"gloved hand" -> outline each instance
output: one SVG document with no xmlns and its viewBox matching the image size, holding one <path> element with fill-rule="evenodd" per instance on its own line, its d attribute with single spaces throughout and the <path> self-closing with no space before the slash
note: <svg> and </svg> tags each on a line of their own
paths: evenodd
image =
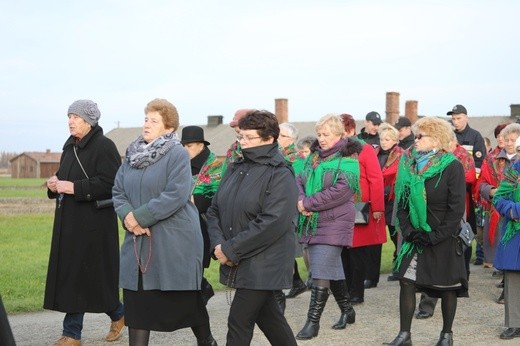
<svg viewBox="0 0 520 346">
<path fill-rule="evenodd" d="M 406 237 L 405 236 L 405 241 L 412 243 L 416 237 L 419 233 L 424 233 L 420 231 L 413 229 L 415 230 L 410 231 Z"/>
<path fill-rule="evenodd" d="M 423 247 L 431 246 L 432 244 L 428 233 L 427 232 L 419 231 L 415 236 L 412 242 Z"/>
</svg>

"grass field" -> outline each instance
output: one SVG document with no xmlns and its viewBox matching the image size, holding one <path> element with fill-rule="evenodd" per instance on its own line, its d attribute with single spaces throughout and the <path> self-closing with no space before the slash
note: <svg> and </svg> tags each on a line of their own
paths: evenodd
<svg viewBox="0 0 520 346">
<path fill-rule="evenodd" d="M 8 313 L 16 313 L 42 310 L 43 298 L 52 230 L 53 218 L 53 213 L 35 214 L 26 213 L 7 215 L 0 210 L 0 253 L 1 257 L 0 266 L 0 294 L 6 309 Z M 20 179 L 0 178 L 0 196 L 5 201 L 10 198 L 29 197 L 35 197 L 40 198 L 45 197 L 45 190 L 39 189 L 44 180 L 38 179 Z M 205 272 L 205 276 L 216 290 L 221 290 L 225 287 L 218 282 L 219 277 L 218 270 L 219 266 L 217 261 L 212 261 L 210 267 Z M 391 271 L 393 246 L 390 240 L 383 247 L 381 271 L 386 274 Z M 306 279 L 307 275 L 302 258 L 298 258 L 299 270 L 302 278 Z M 24 194 L 32 190 L 40 192 L 35 196 Z M 120 239 L 122 240 L 125 232 L 120 226 Z M 8 196 L 4 195 L 5 191 L 14 192 Z"/>
</svg>

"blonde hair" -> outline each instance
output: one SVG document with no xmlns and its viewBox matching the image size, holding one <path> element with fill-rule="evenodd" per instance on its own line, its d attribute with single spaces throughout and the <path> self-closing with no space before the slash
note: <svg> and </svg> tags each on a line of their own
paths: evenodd
<svg viewBox="0 0 520 346">
<path fill-rule="evenodd" d="M 438 141 L 439 145 L 438 149 L 443 150 L 447 152 L 451 152 L 451 145 L 453 138 L 453 129 L 450 123 L 443 119 L 435 117 L 423 117 L 418 120 L 412 125 L 412 129 L 413 133 L 418 134 L 423 131 L 427 135 Z"/>
<path fill-rule="evenodd" d="M 165 129 L 173 129 L 175 132 L 179 126 L 179 116 L 176 107 L 171 103 L 165 99 L 156 98 L 147 104 L 144 110 L 145 114 L 152 112 L 157 112 L 161 115 L 164 125 Z"/>
<path fill-rule="evenodd" d="M 316 133 L 319 129 L 321 129 L 324 125 L 328 125 L 332 133 L 335 135 L 343 136 L 344 132 L 344 126 L 342 121 L 340 117 L 334 114 L 326 114 L 326 115 L 319 119 L 315 126 Z"/>
<path fill-rule="evenodd" d="M 382 138 L 385 136 L 391 137 L 390 138 L 395 141 L 399 141 L 399 132 L 396 128 L 391 125 L 387 123 L 383 123 L 379 126 L 378 133 L 380 138 Z"/>
</svg>

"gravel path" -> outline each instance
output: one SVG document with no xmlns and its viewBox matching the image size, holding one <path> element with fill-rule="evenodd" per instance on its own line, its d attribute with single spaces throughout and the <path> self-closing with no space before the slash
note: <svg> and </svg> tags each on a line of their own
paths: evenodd
<svg viewBox="0 0 520 346">
<path fill-rule="evenodd" d="M 339 332 L 330 328 L 340 314 L 332 295 L 329 299 L 321 320 L 321 328 L 318 337 L 308 341 L 298 341 L 299 345 L 307 346 L 316 345 L 379 345 L 383 342 L 392 340 L 398 332 L 399 326 L 398 301 L 399 282 L 387 282 L 387 275 L 383 275 L 377 288 L 366 290 L 364 303 L 355 307 L 357 314 L 356 323 Z M 459 299 L 458 307 L 454 325 L 454 342 L 458 345 L 520 345 L 520 339 L 508 341 L 499 340 L 498 336 L 503 329 L 504 319 L 504 306 L 494 302 L 500 291 L 495 285 L 499 279 L 491 277 L 493 269 L 473 266 L 470 281 L 470 298 Z M 63 314 L 49 311 L 37 313 L 23 314 L 9 316 L 11 326 L 18 345 L 51 345 L 61 334 Z M 121 339 L 112 343 L 102 341 L 109 327 L 108 317 L 102 314 L 86 314 L 83 333 L 83 345 L 128 345 L 128 335 L 126 331 Z M 412 339 L 415 345 L 435 345 L 442 327 L 440 301 L 434 316 L 426 320 L 414 320 L 412 324 Z M 227 304 L 225 292 L 220 292 L 208 302 L 208 310 L 211 320 L 213 334 L 220 345 L 224 345 L 227 329 L 226 324 L 229 308 Z M 310 296 L 309 291 L 295 298 L 287 300 L 286 317 L 296 334 L 304 324 Z M 152 332 L 150 345 L 196 345 L 196 341 L 189 328 L 171 333 Z M 252 345 L 269 345 L 262 333 L 256 327 Z"/>
</svg>

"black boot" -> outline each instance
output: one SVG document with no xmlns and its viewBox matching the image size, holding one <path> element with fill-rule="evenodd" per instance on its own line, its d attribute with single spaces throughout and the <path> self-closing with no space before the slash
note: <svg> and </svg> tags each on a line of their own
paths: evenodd
<svg viewBox="0 0 520 346">
<path fill-rule="evenodd" d="M 218 346 L 218 345 L 215 339 L 210 334 L 210 336 L 203 340 L 197 339 L 197 346 Z"/>
<path fill-rule="evenodd" d="M 275 299 L 279 306 L 281 310 L 282 314 L 284 314 L 286 306 L 286 297 L 284 293 L 280 290 L 275 290 L 277 291 L 273 291 L 275 298 Z"/>
<path fill-rule="evenodd" d="M 203 300 L 205 305 L 207 305 L 207 303 L 211 297 L 213 297 L 215 293 L 214 292 L 212 285 L 203 277 L 202 279 L 201 286 L 201 291 Z"/>
<path fill-rule="evenodd" d="M 383 345 L 398 346 L 411 346 L 412 344 L 411 338 L 411 334 L 410 332 L 400 331 L 396 338 L 391 342 L 389 343 L 383 343 Z"/>
<path fill-rule="evenodd" d="M 437 346 L 452 346 L 453 344 L 453 333 L 451 332 L 441 332 L 440 335 L 440 337 L 436 345 Z"/>
<path fill-rule="evenodd" d="M 330 288 L 335 299 L 341 311 L 341 315 L 337 323 L 332 326 L 332 329 L 342 329 L 346 328 L 346 325 L 355 323 L 355 319 L 356 315 L 355 311 L 350 301 L 350 298 L 345 280 L 341 280 L 339 281 L 330 281 Z"/>
<path fill-rule="evenodd" d="M 307 287 L 305 283 L 300 279 L 296 280 L 293 280 L 292 288 L 286 296 L 286 298 L 293 298 L 303 293 L 307 290 Z"/>
<path fill-rule="evenodd" d="M 311 292 L 311 298 L 308 313 L 307 320 L 304 326 L 300 332 L 296 335 L 296 339 L 302 340 L 311 339 L 317 336 L 320 328 L 319 323 L 321 316 L 329 296 L 329 289 L 325 287 L 319 287 L 313 286 Z"/>
</svg>

